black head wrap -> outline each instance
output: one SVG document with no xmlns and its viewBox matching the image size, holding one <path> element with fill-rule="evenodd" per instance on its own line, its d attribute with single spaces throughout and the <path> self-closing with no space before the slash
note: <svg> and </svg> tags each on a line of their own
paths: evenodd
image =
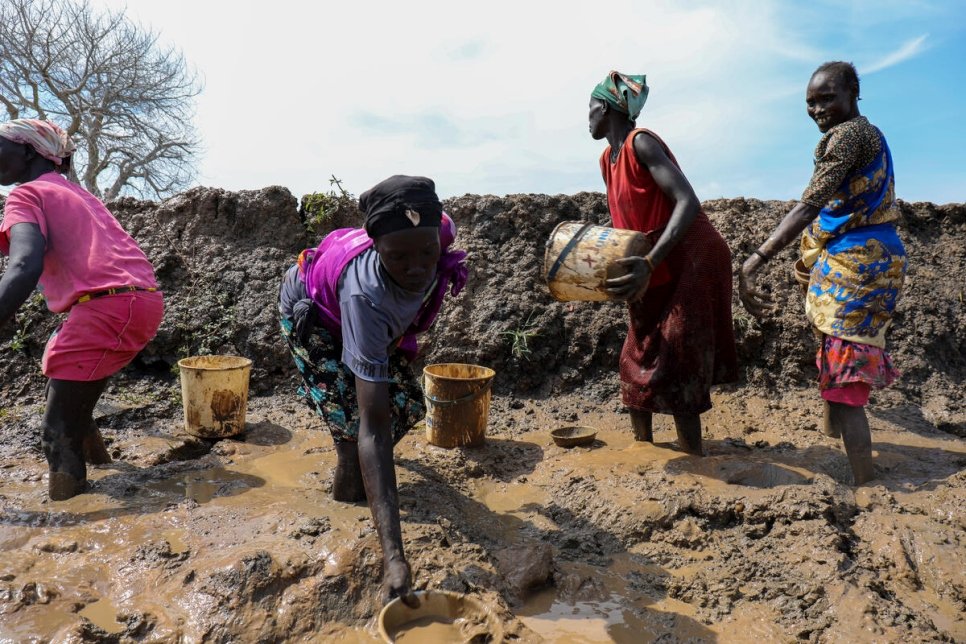
<svg viewBox="0 0 966 644">
<path fill-rule="evenodd" d="M 442 206 L 435 191 L 435 184 L 431 179 L 424 177 L 400 175 L 395 175 L 379 183 L 361 195 L 359 201 L 360 208 L 365 215 L 364 227 L 370 238 L 375 238 L 395 231 L 417 227 L 440 227 L 442 215 Z"/>
</svg>

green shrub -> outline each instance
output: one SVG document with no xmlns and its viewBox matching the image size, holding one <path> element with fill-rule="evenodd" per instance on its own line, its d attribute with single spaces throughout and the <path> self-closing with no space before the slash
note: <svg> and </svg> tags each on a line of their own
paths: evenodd
<svg viewBox="0 0 966 644">
<path fill-rule="evenodd" d="M 35 291 L 20 309 L 15 317 L 16 321 L 16 329 L 14 334 L 9 343 L 9 348 L 14 351 L 27 353 L 30 342 L 30 333 L 33 322 L 41 316 L 46 307 L 44 297 L 39 291 Z"/>
<path fill-rule="evenodd" d="M 341 180 L 332 175 L 328 181 L 332 188 L 327 192 L 318 192 L 307 194 L 302 197 L 299 209 L 299 215 L 307 230 L 311 233 L 325 233 L 336 228 L 358 226 L 362 219 L 355 197 L 343 188 Z"/>
</svg>

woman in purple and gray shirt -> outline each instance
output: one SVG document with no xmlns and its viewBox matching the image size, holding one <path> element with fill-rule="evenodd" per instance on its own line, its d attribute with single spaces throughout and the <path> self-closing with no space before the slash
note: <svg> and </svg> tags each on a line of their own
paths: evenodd
<svg viewBox="0 0 966 644">
<path fill-rule="evenodd" d="M 431 179 L 398 175 L 385 180 L 360 196 L 360 208 L 366 215 L 363 229 L 338 229 L 326 236 L 317 248 L 304 251 L 283 278 L 279 301 L 280 325 L 303 381 L 299 391 L 327 425 L 334 438 L 338 460 L 333 483 L 333 499 L 349 502 L 368 501 L 383 550 L 385 584 L 390 597 L 398 596 L 410 606 L 418 603 L 412 592 L 411 572 L 403 552 L 392 448 L 425 414 L 422 390 L 408 363 L 417 355 L 416 335 L 431 328 L 447 292 L 456 296 L 468 278 L 464 252 L 447 250 L 455 238 L 455 225 L 444 212 Z"/>
</svg>

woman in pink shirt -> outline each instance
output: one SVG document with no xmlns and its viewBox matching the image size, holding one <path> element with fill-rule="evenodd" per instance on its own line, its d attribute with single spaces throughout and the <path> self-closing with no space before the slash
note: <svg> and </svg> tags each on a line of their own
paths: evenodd
<svg viewBox="0 0 966 644">
<path fill-rule="evenodd" d="M 0 124 L 0 185 L 18 184 L 7 197 L 0 227 L 0 252 L 9 256 L 7 269 L 0 280 L 0 326 L 9 321 L 35 288 L 40 288 L 51 312 L 69 314 L 47 343 L 41 363 L 47 382 L 42 444 L 49 467 L 49 495 L 52 500 L 64 500 L 86 490 L 86 462 L 106 463 L 111 461 L 93 419 L 93 410 L 110 376 L 128 364 L 155 335 L 163 314 L 163 302 L 150 261 L 99 199 L 63 176 L 69 169 L 74 146 L 61 128 L 44 120 L 20 119 Z"/>
</svg>

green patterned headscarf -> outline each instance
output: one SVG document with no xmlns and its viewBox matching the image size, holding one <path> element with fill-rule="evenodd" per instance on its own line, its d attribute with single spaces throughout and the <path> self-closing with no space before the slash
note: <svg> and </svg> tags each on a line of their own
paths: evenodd
<svg viewBox="0 0 966 644">
<path fill-rule="evenodd" d="M 649 89 L 646 84 L 646 75 L 626 75 L 612 70 L 605 79 L 595 87 L 592 93 L 592 98 L 597 98 L 608 103 L 620 111 L 627 114 L 630 120 L 636 120 L 646 101 Z"/>
</svg>

